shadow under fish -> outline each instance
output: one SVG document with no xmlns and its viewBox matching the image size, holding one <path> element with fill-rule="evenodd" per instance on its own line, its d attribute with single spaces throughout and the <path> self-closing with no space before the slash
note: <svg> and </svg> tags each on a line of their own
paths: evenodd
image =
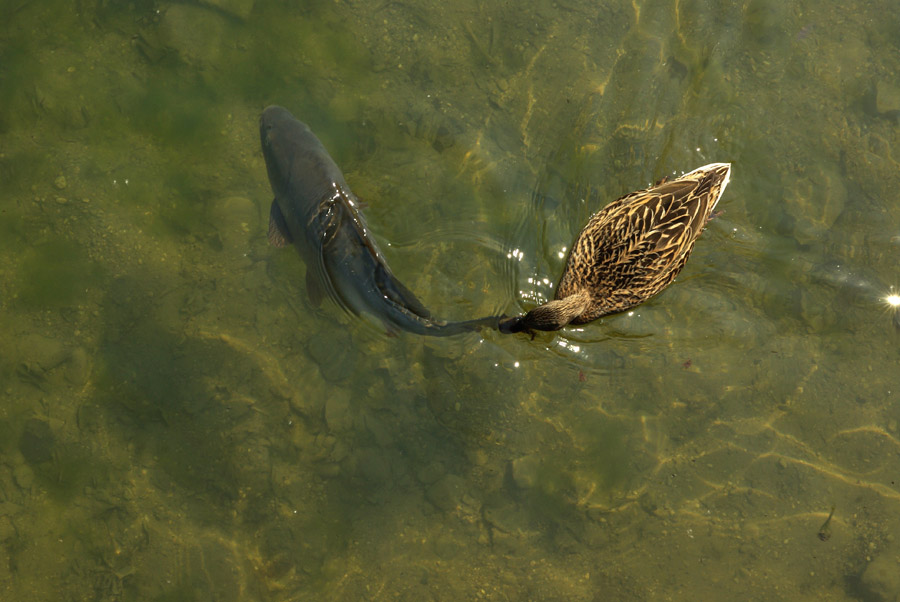
<svg viewBox="0 0 900 602">
<path fill-rule="evenodd" d="M 346 183 L 342 173 L 320 141 L 307 125 L 294 118 L 288 110 L 278 106 L 271 106 L 265 109 L 260 119 L 260 140 L 274 199 L 271 206 L 268 239 L 276 248 L 294 244 L 307 267 L 307 290 L 312 304 L 317 305 L 326 294 L 345 309 L 356 315 L 368 314 L 381 321 L 390 333 L 400 330 L 431 336 L 447 336 L 485 328 L 497 329 L 501 315 L 460 322 L 449 322 L 433 317 L 416 296 L 393 275 L 369 231 L 360 210 L 358 201 Z"/>
</svg>

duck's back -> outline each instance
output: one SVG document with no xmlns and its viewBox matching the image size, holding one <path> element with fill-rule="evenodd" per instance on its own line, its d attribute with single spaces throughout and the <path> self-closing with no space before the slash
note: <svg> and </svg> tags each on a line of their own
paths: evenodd
<svg viewBox="0 0 900 602">
<path fill-rule="evenodd" d="M 696 239 L 702 231 L 718 196 L 715 173 L 692 178 L 690 175 L 624 196 L 610 204 L 593 216 L 577 238 L 569 254 L 565 271 L 555 294 L 557 300 L 583 289 L 589 290 L 593 301 L 589 310 L 571 323 L 577 324 L 589 322 L 601 316 L 633 307 L 659 292 L 669 284 L 685 265 Z"/>
</svg>

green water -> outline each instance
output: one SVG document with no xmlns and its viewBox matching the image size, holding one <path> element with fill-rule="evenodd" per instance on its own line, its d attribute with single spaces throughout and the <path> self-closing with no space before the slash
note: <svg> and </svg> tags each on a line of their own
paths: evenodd
<svg viewBox="0 0 900 602">
<path fill-rule="evenodd" d="M 717 1 L 388 3 L 219 0 L 198 3 L 4 0 L 0 19 L 0 599 L 22 601 L 65 600 L 895 600 L 900 591 L 900 322 L 883 300 L 900 282 L 900 15 L 894 2 Z M 326 303 L 315 309 L 306 298 L 303 264 L 293 251 L 269 248 L 265 239 L 270 193 L 258 141 L 258 115 L 267 104 L 281 104 L 312 126 L 344 170 L 395 273 L 439 316 L 456 319 L 522 311 L 551 296 L 568 244 L 600 204 L 670 174 L 718 161 L 733 162 L 732 180 L 682 275 L 668 290 L 632 312 L 532 340 L 488 332 L 444 339 L 390 336 Z M 832 505 L 836 508 L 826 542 L 816 536 Z"/>
</svg>

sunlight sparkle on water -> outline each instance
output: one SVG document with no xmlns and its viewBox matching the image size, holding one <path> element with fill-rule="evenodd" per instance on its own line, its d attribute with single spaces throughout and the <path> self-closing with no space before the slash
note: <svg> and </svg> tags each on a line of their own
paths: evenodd
<svg viewBox="0 0 900 602">
<path fill-rule="evenodd" d="M 558 345 L 564 348 L 567 348 L 576 353 L 580 351 L 580 345 L 575 345 L 568 343 L 564 340 L 559 340 Z"/>
<path fill-rule="evenodd" d="M 891 294 L 886 297 L 885 300 L 891 307 L 896 308 L 900 308 L 900 295 L 896 294 Z"/>
</svg>

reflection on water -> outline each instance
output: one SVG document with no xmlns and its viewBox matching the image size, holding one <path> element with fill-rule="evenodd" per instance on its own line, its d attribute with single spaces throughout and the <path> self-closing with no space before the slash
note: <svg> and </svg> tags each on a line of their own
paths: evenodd
<svg viewBox="0 0 900 602">
<path fill-rule="evenodd" d="M 0 580 L 5 599 L 25 600 L 616 599 L 773 599 L 894 600 L 900 593 L 897 566 L 900 456 L 897 287 L 900 100 L 896 9 L 888 1 L 827 7 L 803 2 L 549 3 L 514 9 L 486 4 L 310 3 L 299 9 L 243 0 L 199 3 L 22 2 L 5 10 L 0 45 L 0 319 L 4 402 L 0 422 Z M 593 211 L 628 191 L 713 161 L 732 161 L 735 175 L 684 272 L 664 293 L 632 311 L 533 339 L 485 333 L 435 340 L 386 333 L 308 298 L 297 254 L 265 245 L 269 193 L 257 137 L 257 115 L 269 103 L 281 103 L 312 126 L 345 172 L 395 273 L 437 315 L 453 319 L 524 310 L 551 297 L 567 248 Z"/>
</svg>

